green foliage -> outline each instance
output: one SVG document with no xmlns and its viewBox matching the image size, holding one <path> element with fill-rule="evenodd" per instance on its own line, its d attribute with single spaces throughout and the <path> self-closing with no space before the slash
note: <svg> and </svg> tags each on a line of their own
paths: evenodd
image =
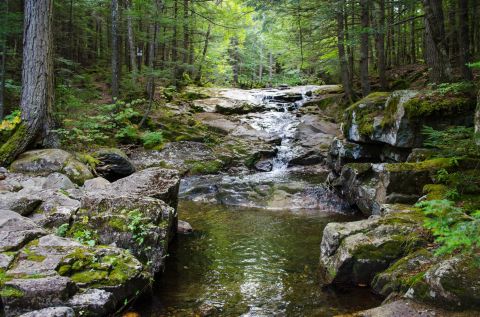
<svg viewBox="0 0 480 317">
<path fill-rule="evenodd" d="M 81 243 L 92 247 L 95 246 L 96 242 L 94 238 L 94 234 L 91 230 L 87 229 L 82 229 L 74 232 L 73 237 L 75 240 Z"/>
<path fill-rule="evenodd" d="M 480 248 L 480 211 L 467 211 L 462 208 L 455 205 L 455 203 L 449 200 L 432 200 L 419 203 L 416 205 L 420 207 L 427 217 L 424 223 L 425 228 L 431 230 L 439 247 L 436 252 L 437 255 L 451 254 L 455 252 L 459 252 L 469 254 L 479 254 Z"/>
<path fill-rule="evenodd" d="M 427 147 L 437 149 L 438 151 L 435 155 L 438 157 L 480 157 L 480 148 L 476 143 L 474 137 L 474 129 L 462 126 L 458 126 L 443 130 L 436 130 L 430 127 L 424 127 L 422 132 L 426 137 L 424 144 Z"/>
<path fill-rule="evenodd" d="M 4 117 L 3 121 L 0 121 L 0 142 L 3 143 L 10 137 L 13 132 L 21 122 L 22 121 L 21 117 L 21 113 L 19 110 L 15 110 L 10 114 Z"/>
<path fill-rule="evenodd" d="M 113 104 L 95 106 L 96 108 L 96 113 L 92 115 L 83 115 L 75 120 L 73 119 L 63 119 L 64 127 L 55 131 L 60 135 L 63 145 L 77 149 L 81 149 L 89 146 L 98 145 L 105 146 L 114 145 L 115 140 L 120 142 L 129 143 L 136 143 L 140 138 L 140 134 L 136 123 L 141 114 L 135 109 L 144 105 L 145 99 L 137 99 L 127 103 L 122 101 L 118 101 Z M 81 111 L 86 112 L 86 108 Z M 91 104 L 87 107 L 93 107 Z"/>
<path fill-rule="evenodd" d="M 434 92 L 442 96 L 444 96 L 448 94 L 458 94 L 469 93 L 475 89 L 475 85 L 471 82 L 467 81 L 461 81 L 463 82 L 447 83 L 442 83 L 435 86 Z"/>
<path fill-rule="evenodd" d="M 148 234 L 149 229 L 151 226 L 151 224 L 145 222 L 144 218 L 142 214 L 139 210 L 133 210 L 128 213 L 128 218 L 129 222 L 127 226 L 137 244 L 141 246 L 144 242 Z"/>
<path fill-rule="evenodd" d="M 162 132 L 161 131 L 157 131 L 151 132 L 152 131 L 148 131 L 143 134 L 141 138 L 144 146 L 145 148 L 150 149 L 160 146 L 165 142 L 164 137 Z"/>
<path fill-rule="evenodd" d="M 67 233 L 69 228 L 69 224 L 67 223 L 66 223 L 59 226 L 56 231 L 56 235 L 61 237 L 65 237 Z"/>
</svg>

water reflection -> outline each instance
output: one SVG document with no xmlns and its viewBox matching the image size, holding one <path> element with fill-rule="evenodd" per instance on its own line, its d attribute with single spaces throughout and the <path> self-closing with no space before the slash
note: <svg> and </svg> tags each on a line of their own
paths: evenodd
<svg viewBox="0 0 480 317">
<path fill-rule="evenodd" d="M 347 295 L 332 290 L 326 291 L 319 288 L 318 271 L 319 246 L 323 228 L 329 221 L 344 221 L 351 220 L 352 216 L 318 211 L 298 211 L 294 214 L 288 211 L 269 211 L 201 204 L 190 202 L 181 202 L 179 210 L 180 217 L 190 222 L 196 230 L 192 236 L 181 236 L 172 249 L 165 272 L 154 292 L 154 296 L 151 303 L 142 303 L 142 316 L 193 316 L 198 307 L 205 304 L 214 306 L 219 316 L 331 316 L 335 314 L 374 306 L 379 303 L 365 290 L 352 290 Z"/>
</svg>

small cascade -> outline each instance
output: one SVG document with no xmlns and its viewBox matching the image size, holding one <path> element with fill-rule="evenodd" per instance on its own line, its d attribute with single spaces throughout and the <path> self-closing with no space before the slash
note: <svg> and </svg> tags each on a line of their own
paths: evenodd
<svg viewBox="0 0 480 317">
<path fill-rule="evenodd" d="M 272 163 L 272 172 L 276 172 L 285 171 L 288 167 L 288 163 L 293 159 L 295 154 L 294 143 L 295 134 L 299 121 L 296 115 L 296 112 L 308 98 L 306 89 L 301 91 L 295 96 L 298 100 L 291 102 L 286 102 L 282 101 L 282 97 L 288 99 L 283 96 L 283 92 L 279 90 L 270 90 L 266 91 L 263 91 L 255 96 L 264 103 L 271 109 L 270 114 L 274 119 L 271 125 L 267 127 L 266 132 L 277 134 L 281 140 L 281 144 L 277 146 L 277 154 Z M 264 121 L 272 121 L 268 119 L 264 119 Z M 301 95 L 301 100 L 297 97 Z M 272 112 L 278 112 L 275 114 L 271 113 Z"/>
</svg>

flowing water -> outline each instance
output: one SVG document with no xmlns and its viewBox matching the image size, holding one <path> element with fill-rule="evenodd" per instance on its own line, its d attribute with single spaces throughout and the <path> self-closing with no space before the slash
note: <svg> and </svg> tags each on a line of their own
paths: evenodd
<svg viewBox="0 0 480 317">
<path fill-rule="evenodd" d="M 291 103 L 279 103 L 275 98 L 279 91 L 258 91 L 251 96 L 252 100 L 260 100 L 269 106 L 270 110 L 259 115 L 248 115 L 243 118 L 254 128 L 280 138 L 277 155 L 272 161 L 272 172 L 241 175 L 219 175 L 192 177 L 183 180 L 180 191 L 179 218 L 188 221 L 196 231 L 190 236 L 179 236 L 170 249 L 165 271 L 156 286 L 151 297 L 136 306 L 142 316 L 200 316 L 199 307 L 211 308 L 217 316 L 329 316 L 361 310 L 377 306 L 380 302 L 366 289 L 359 288 L 345 289 L 325 289 L 320 286 L 319 269 L 320 244 L 324 227 L 330 222 L 352 221 L 356 219 L 348 205 L 325 186 L 325 174 L 300 173 L 287 167 L 295 153 L 294 138 L 299 121 L 296 111 L 306 98 L 306 88 L 299 89 L 304 99 Z"/>
</svg>

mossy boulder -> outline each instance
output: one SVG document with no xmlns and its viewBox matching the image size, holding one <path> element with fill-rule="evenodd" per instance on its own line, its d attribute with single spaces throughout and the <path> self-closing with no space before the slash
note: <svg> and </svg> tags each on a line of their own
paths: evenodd
<svg viewBox="0 0 480 317">
<path fill-rule="evenodd" d="M 342 170 L 339 178 L 334 181 L 333 185 L 342 192 L 350 203 L 357 206 L 364 214 L 369 215 L 373 214 L 376 215 L 381 214 L 381 204 L 388 204 L 399 203 L 414 204 L 422 195 L 424 186 L 433 183 L 437 171 L 441 169 L 454 170 L 458 168 L 457 161 L 447 158 L 437 158 L 416 163 L 383 163 L 379 164 L 365 163 L 350 163 L 345 165 Z"/>
<path fill-rule="evenodd" d="M 168 248 L 168 244 L 176 230 L 176 210 L 157 198 L 147 197 L 124 194 L 97 195 L 93 194 L 85 196 L 82 200 L 82 207 L 77 213 L 76 218 L 68 231 L 67 236 L 74 237 L 88 233 L 88 242 L 104 245 L 114 244 L 121 248 L 127 249 L 147 266 L 152 274 L 159 272 L 164 266 Z"/>
<path fill-rule="evenodd" d="M 0 273 L 0 294 L 4 307 L 6 316 L 17 316 L 23 313 L 55 306 L 64 306 L 73 308 L 77 313 L 83 311 L 82 315 L 90 316 L 107 315 L 113 312 L 115 308 L 137 295 L 137 291 L 144 289 L 150 282 L 151 277 L 142 264 L 127 251 L 114 247 L 88 247 L 74 240 L 53 235 L 46 235 L 29 242 L 13 255 L 14 259 Z"/>
<path fill-rule="evenodd" d="M 480 280 L 478 258 L 473 255 L 457 255 L 443 260 L 433 265 L 421 275 L 413 281 L 411 287 L 406 291 L 405 297 L 419 301 L 446 308 L 451 310 L 480 309 Z"/>
<path fill-rule="evenodd" d="M 370 137 L 374 131 L 374 126 L 375 118 L 381 114 L 385 107 L 385 103 L 389 97 L 391 93 L 381 92 L 374 92 L 349 107 L 345 112 L 343 125 L 342 129 L 345 136 L 348 140 L 356 142 L 370 142 Z"/>
<path fill-rule="evenodd" d="M 376 274 L 386 269 L 389 265 L 409 252 L 426 245 L 427 241 L 422 235 L 420 211 L 404 206 L 389 207 L 389 212 L 383 217 L 376 217 L 351 223 L 329 223 L 324 230 L 321 246 L 321 253 L 320 262 L 322 270 L 323 284 L 351 284 L 355 285 L 362 284 L 369 285 Z"/>
<path fill-rule="evenodd" d="M 72 181 L 81 186 L 86 180 L 93 178 L 93 175 L 87 166 L 79 161 L 71 154 L 65 151 L 58 149 L 44 149 L 40 150 L 29 151 L 22 154 L 11 164 L 10 169 L 11 171 L 36 176 L 46 176 L 52 173 L 57 172 L 67 175 Z"/>
<path fill-rule="evenodd" d="M 453 125 L 460 125 L 471 126 L 473 122 L 473 115 L 475 107 L 475 100 L 470 94 L 456 93 L 445 95 L 437 91 L 424 91 L 398 90 L 390 94 L 376 93 L 370 95 L 351 106 L 346 111 L 344 121 L 344 135 L 351 141 L 359 142 L 388 144 L 395 147 L 404 148 L 421 147 L 425 137 L 421 132 L 424 126 L 428 126 L 438 129 L 443 129 Z"/>
<path fill-rule="evenodd" d="M 432 251 L 425 249 L 420 249 L 402 258 L 393 264 L 386 270 L 376 275 L 372 282 L 372 289 L 378 294 L 384 297 L 387 297 L 393 294 L 401 297 L 411 286 L 423 278 L 425 271 L 433 265 L 437 260 Z"/>
</svg>

